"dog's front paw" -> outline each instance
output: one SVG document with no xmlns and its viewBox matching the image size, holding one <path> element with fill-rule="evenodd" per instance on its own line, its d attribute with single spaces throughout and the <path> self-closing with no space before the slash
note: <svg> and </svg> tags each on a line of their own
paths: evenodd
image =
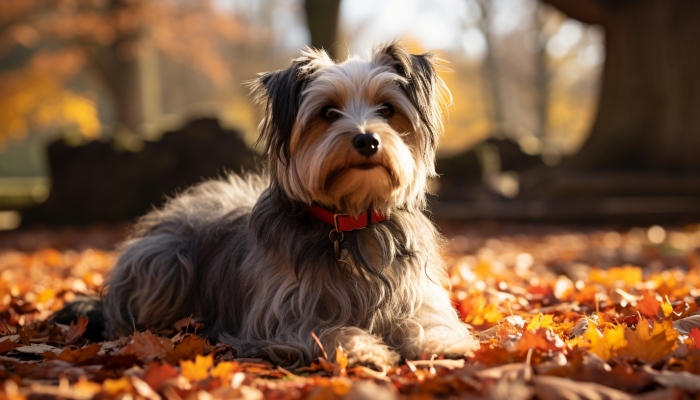
<svg viewBox="0 0 700 400">
<path fill-rule="evenodd" d="M 348 363 L 350 365 L 361 365 L 376 369 L 381 371 L 385 371 L 398 364 L 401 358 L 400 354 L 390 349 L 386 345 L 378 344 L 373 344 L 371 345 L 355 347 L 352 351 L 347 351 Z"/>
</svg>

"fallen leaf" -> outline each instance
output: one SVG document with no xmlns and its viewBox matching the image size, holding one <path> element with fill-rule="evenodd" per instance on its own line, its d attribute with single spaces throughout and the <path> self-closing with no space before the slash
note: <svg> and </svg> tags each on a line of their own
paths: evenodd
<svg viewBox="0 0 700 400">
<path fill-rule="evenodd" d="M 533 381 L 535 390 L 535 394 L 538 399 L 547 400 L 633 400 L 632 396 L 618 390 L 594 383 L 578 382 L 573 383 L 568 379 L 552 376 L 534 376 Z"/>
<path fill-rule="evenodd" d="M 655 298 L 655 296 L 651 294 L 645 294 L 642 299 L 642 300 L 637 303 L 637 308 L 641 314 L 649 318 L 655 318 L 658 316 L 658 312 L 661 305 L 661 302 Z"/>
<path fill-rule="evenodd" d="M 161 363 L 153 361 L 147 368 L 142 378 L 145 382 L 155 390 L 159 390 L 163 382 L 168 379 L 173 378 L 179 375 L 179 373 L 174 367 L 167 363 Z"/>
<path fill-rule="evenodd" d="M 41 343 L 34 343 L 28 346 L 22 346 L 15 348 L 15 351 L 22 353 L 42 355 L 45 352 L 49 352 L 53 353 L 57 355 L 63 351 L 59 348 L 55 347 L 45 344 Z"/>
<path fill-rule="evenodd" d="M 89 322 L 87 317 L 79 316 L 77 323 L 71 322 L 69 327 L 65 335 L 65 340 L 67 343 L 71 343 L 82 336 L 85 331 L 86 331 L 88 323 Z"/>
<path fill-rule="evenodd" d="M 133 387 L 131 380 L 126 375 L 118 379 L 105 379 L 102 385 L 103 391 L 108 395 L 114 397 L 119 394 L 125 393 L 129 393 L 132 391 Z"/>
<path fill-rule="evenodd" d="M 694 329 L 693 327 L 688 335 L 692 340 L 693 340 L 695 349 L 700 351 L 700 328 L 696 327 Z"/>
<path fill-rule="evenodd" d="M 196 355 L 200 355 L 203 354 L 208 346 L 206 339 L 196 335 L 187 335 L 172 349 L 167 351 L 166 357 L 165 357 L 168 362 L 175 365 L 181 360 L 186 359 L 194 359 Z"/>
<path fill-rule="evenodd" d="M 615 351 L 626 345 L 625 336 L 625 330 L 623 325 L 606 325 L 602 334 L 598 329 L 594 321 L 588 320 L 588 327 L 586 331 L 581 337 L 587 341 L 590 347 L 589 351 L 597 355 L 602 359 L 607 361 L 614 355 Z"/>
<path fill-rule="evenodd" d="M 531 348 L 542 352 L 553 351 L 560 351 L 564 346 L 564 342 L 557 336 L 547 329 L 539 329 L 535 331 L 525 330 L 517 344 L 517 348 L 520 353 L 523 354 L 527 353 Z"/>
<path fill-rule="evenodd" d="M 156 358 L 161 359 L 165 357 L 169 349 L 167 349 L 167 342 L 165 345 L 154 335 L 149 330 L 144 332 L 134 332 L 133 337 L 133 341 L 128 345 L 120 350 L 117 354 L 124 355 L 132 355 L 142 359 L 151 359 Z"/>
<path fill-rule="evenodd" d="M 185 360 L 180 360 L 180 364 L 182 375 L 190 381 L 198 381 L 203 380 L 209 377 L 209 370 L 213 365 L 213 355 L 204 356 L 196 355 L 195 361 Z"/>
<path fill-rule="evenodd" d="M 57 359 L 61 360 L 75 363 L 79 363 L 92 358 L 96 357 L 102 346 L 101 344 L 94 344 L 89 346 L 72 350 L 68 348 L 63 349 L 59 355 L 58 353 Z"/>
<path fill-rule="evenodd" d="M 530 331 L 534 331 L 543 328 L 550 328 L 554 324 L 552 315 L 546 315 L 539 313 L 533 318 L 527 326 L 526 330 Z"/>
<path fill-rule="evenodd" d="M 667 356 L 677 345 L 678 332 L 674 329 L 671 321 L 662 321 L 654 324 L 651 330 L 649 326 L 649 321 L 641 319 L 637 325 L 636 330 L 629 328 L 624 328 L 624 336 L 626 341 L 626 345 L 618 350 L 618 355 L 622 357 L 640 360 L 649 363 L 653 363 Z"/>
<path fill-rule="evenodd" d="M 689 335 L 692 329 L 700 327 L 700 315 L 694 315 L 679 320 L 673 321 L 673 326 L 680 335 Z"/>
<path fill-rule="evenodd" d="M 336 361 L 334 367 L 334 375 L 339 376 L 346 376 L 346 369 L 348 365 L 348 357 L 345 355 L 341 346 L 336 347 Z"/>
<path fill-rule="evenodd" d="M 16 339 L 18 339 L 20 335 L 14 335 L 13 334 L 14 338 L 9 336 L 4 338 L 3 339 L 0 343 L 0 354 L 6 353 L 7 352 L 13 349 L 19 345 L 16 343 Z"/>
</svg>

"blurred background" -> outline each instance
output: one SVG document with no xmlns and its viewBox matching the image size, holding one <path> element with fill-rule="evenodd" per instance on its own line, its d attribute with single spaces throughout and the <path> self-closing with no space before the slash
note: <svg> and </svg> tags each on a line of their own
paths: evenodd
<svg viewBox="0 0 700 400">
<path fill-rule="evenodd" d="M 449 70 L 441 73 L 454 95 L 439 155 L 438 172 L 443 176 L 433 184 L 432 211 L 439 220 L 466 221 L 475 220 L 643 224 L 696 222 L 700 216 L 700 49 L 700 3 L 695 0 L 256 0 L 1 0 L 0 5 L 0 230 L 12 230 L 21 226 L 107 224 L 131 221 L 179 189 L 227 170 L 253 170 L 259 165 L 254 145 L 261 111 L 251 104 L 244 83 L 259 72 L 284 68 L 305 44 L 324 48 L 340 61 L 348 54 L 367 55 L 374 44 L 398 38 L 412 52 L 433 52 L 449 62 Z"/>
</svg>

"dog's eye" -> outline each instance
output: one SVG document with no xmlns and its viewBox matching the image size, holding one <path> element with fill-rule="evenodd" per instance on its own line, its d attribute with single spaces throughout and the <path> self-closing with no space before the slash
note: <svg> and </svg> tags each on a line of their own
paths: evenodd
<svg viewBox="0 0 700 400">
<path fill-rule="evenodd" d="M 328 121 L 332 121 L 337 120 L 340 116 L 340 114 L 337 109 L 333 106 L 325 106 L 321 111 L 321 118 Z"/>
<path fill-rule="evenodd" d="M 387 119 L 392 117 L 394 113 L 394 109 L 391 105 L 387 103 L 384 103 L 380 105 L 380 107 L 377 112 L 378 115 Z"/>
</svg>

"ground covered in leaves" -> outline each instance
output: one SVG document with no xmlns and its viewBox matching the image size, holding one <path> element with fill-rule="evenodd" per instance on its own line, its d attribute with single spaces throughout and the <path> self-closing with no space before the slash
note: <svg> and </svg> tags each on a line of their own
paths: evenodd
<svg viewBox="0 0 700 400">
<path fill-rule="evenodd" d="M 92 341 L 83 337 L 87 320 L 66 326 L 47 321 L 50 315 L 78 295 L 97 294 L 116 258 L 113 246 L 123 234 L 123 228 L 24 232 L 0 235 L 0 399 L 48 398 L 201 399 L 224 398 L 322 399 L 465 398 L 525 399 L 671 399 L 696 398 L 700 390 L 700 226 L 671 229 L 659 227 L 612 229 L 443 225 L 451 242 L 445 256 L 449 265 L 455 307 L 466 322 L 472 325 L 482 341 L 481 348 L 464 360 L 439 360 L 426 353 L 423 360 L 409 360 L 390 370 L 381 372 L 348 364 L 341 350 L 335 360 L 320 359 L 311 365 L 294 371 L 275 366 L 261 359 L 238 359 L 225 344 L 213 344 L 194 332 L 194 324 L 183 321 L 179 330 L 164 333 L 138 332 L 115 341 Z"/>
</svg>

